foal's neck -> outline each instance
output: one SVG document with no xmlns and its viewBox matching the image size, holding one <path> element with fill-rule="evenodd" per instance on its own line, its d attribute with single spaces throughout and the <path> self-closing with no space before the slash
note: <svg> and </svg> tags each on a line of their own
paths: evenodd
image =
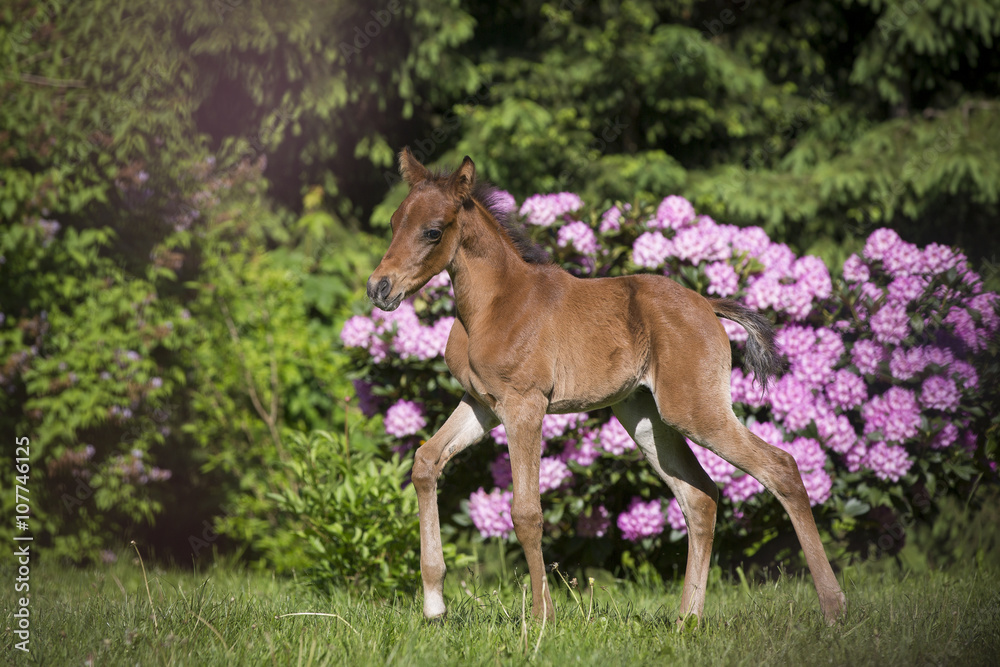
<svg viewBox="0 0 1000 667">
<path fill-rule="evenodd" d="M 473 200 L 473 207 L 460 210 L 460 223 L 462 227 L 462 240 L 448 270 L 452 281 L 459 318 L 467 325 L 474 324 L 484 311 L 488 311 L 497 299 L 517 297 L 519 283 L 524 280 L 533 267 L 522 258 L 508 235 L 491 213 L 477 201 Z"/>
</svg>

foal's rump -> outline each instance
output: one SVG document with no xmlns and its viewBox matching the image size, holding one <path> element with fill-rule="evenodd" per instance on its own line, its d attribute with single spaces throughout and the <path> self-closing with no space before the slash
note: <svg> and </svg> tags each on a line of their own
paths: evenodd
<svg viewBox="0 0 1000 667">
<path fill-rule="evenodd" d="M 621 282 L 619 287 L 627 287 L 629 304 L 618 312 L 627 313 L 628 326 L 632 332 L 634 342 L 644 349 L 645 360 L 641 383 L 648 386 L 663 402 L 686 404 L 691 396 L 699 396 L 701 403 L 720 401 L 728 402 L 732 355 L 728 337 L 718 317 L 722 317 L 740 324 L 748 331 L 748 339 L 744 353 L 745 365 L 762 385 L 780 369 L 774 343 L 773 329 L 766 318 L 733 300 L 725 299 L 709 299 L 664 276 L 650 275 L 636 275 L 612 280 Z"/>
</svg>

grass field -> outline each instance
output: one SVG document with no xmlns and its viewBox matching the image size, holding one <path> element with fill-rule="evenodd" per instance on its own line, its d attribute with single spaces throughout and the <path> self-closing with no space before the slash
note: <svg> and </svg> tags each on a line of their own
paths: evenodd
<svg viewBox="0 0 1000 667">
<path fill-rule="evenodd" d="M 841 625 L 825 626 L 809 578 L 783 576 L 766 583 L 729 582 L 716 575 L 709 586 L 706 616 L 700 627 L 677 630 L 673 625 L 681 587 L 676 581 L 660 587 L 616 581 L 606 576 L 591 589 L 571 591 L 560 577 L 553 578 L 558 617 L 555 623 L 522 622 L 524 596 L 517 577 L 491 581 L 470 571 L 448 576 L 449 617 L 442 623 L 423 622 L 419 600 L 409 596 L 386 600 L 344 591 L 326 598 L 293 581 L 222 565 L 201 573 L 142 569 L 134 555 L 110 566 L 85 570 L 32 569 L 30 654 L 15 650 L 13 583 L 4 594 L 3 658 L 5 663 L 59 665 L 481 665 L 534 663 L 544 665 L 598 664 L 608 667 L 655 664 L 730 665 L 1000 665 L 1000 565 L 991 565 L 909 575 L 884 565 L 848 569 L 840 575 L 849 599 L 849 611 Z M 14 573 L 5 570 L 4 581 L 13 581 Z"/>
</svg>

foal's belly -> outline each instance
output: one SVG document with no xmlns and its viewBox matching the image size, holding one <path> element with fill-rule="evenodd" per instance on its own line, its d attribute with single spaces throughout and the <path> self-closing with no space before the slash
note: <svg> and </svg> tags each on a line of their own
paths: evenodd
<svg viewBox="0 0 1000 667">
<path fill-rule="evenodd" d="M 588 411 L 614 405 L 627 397 L 640 386 L 641 378 L 632 366 L 631 360 L 624 359 L 619 355 L 612 354 L 604 359 L 601 364 L 577 366 L 555 366 L 552 387 L 549 399 L 548 413 L 562 413 Z"/>
<path fill-rule="evenodd" d="M 584 412 L 611 406 L 620 402 L 629 396 L 640 386 L 636 384 L 622 388 L 618 391 L 608 395 L 600 396 L 596 394 L 592 395 L 557 397 L 549 402 L 548 414 Z"/>
</svg>

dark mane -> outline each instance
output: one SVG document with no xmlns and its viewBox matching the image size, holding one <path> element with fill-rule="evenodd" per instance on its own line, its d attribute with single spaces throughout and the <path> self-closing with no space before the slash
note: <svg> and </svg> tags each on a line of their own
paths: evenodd
<svg viewBox="0 0 1000 667">
<path fill-rule="evenodd" d="M 489 211 L 507 234 L 518 252 L 524 261 L 534 264 L 547 264 L 551 262 L 549 254 L 529 237 L 524 225 L 518 220 L 514 209 L 505 208 L 501 191 L 486 181 L 478 181 L 473 189 L 472 197 Z"/>
<path fill-rule="evenodd" d="M 472 198 L 489 211 L 506 234 L 523 260 L 531 264 L 549 264 L 553 260 L 545 249 L 530 238 L 524 225 L 517 217 L 515 209 L 506 209 L 504 205 L 504 198 L 501 194 L 502 190 L 484 180 L 477 180 L 472 190 Z M 444 170 L 436 170 L 430 173 L 431 179 L 441 185 L 451 176 L 451 172 Z"/>
</svg>

